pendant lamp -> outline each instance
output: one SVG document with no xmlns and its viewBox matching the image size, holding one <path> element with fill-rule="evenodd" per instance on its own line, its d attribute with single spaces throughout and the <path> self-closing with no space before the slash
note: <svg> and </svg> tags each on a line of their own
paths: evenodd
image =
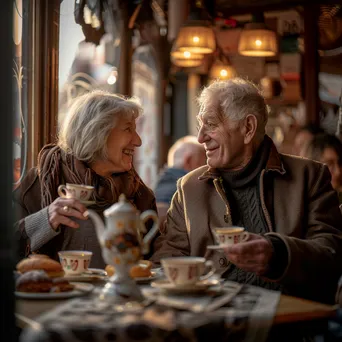
<svg viewBox="0 0 342 342">
<path fill-rule="evenodd" d="M 220 80 L 225 81 L 223 80 L 228 80 L 235 77 L 237 74 L 236 75 L 236 70 L 230 65 L 218 59 L 217 58 L 213 64 L 209 72 L 209 78 L 211 81 L 219 79 Z"/>
<path fill-rule="evenodd" d="M 201 1 L 196 1 L 195 6 L 190 10 L 190 14 L 188 19 L 186 23 L 181 27 L 174 45 L 175 50 L 184 51 L 188 51 L 192 53 L 202 54 L 206 54 L 213 53 L 216 47 L 215 36 L 212 27 L 211 27 L 208 14 L 205 12 Z"/>
<path fill-rule="evenodd" d="M 171 52 L 171 60 L 174 65 L 181 67 L 196 67 L 202 64 L 203 59 L 203 55 L 202 54 L 198 54 L 192 53 L 188 51 L 181 51 L 177 50 Z"/>
<path fill-rule="evenodd" d="M 275 56 L 278 50 L 276 33 L 272 30 L 268 29 L 264 22 L 263 14 L 258 16 L 254 16 L 253 22 L 247 23 L 241 33 L 239 43 L 238 50 L 241 55 L 247 56 L 262 57 L 266 57 Z"/>
</svg>

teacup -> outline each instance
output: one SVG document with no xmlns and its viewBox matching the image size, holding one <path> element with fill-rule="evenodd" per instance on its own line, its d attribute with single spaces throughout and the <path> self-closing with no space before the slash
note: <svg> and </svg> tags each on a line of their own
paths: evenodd
<svg viewBox="0 0 342 342">
<path fill-rule="evenodd" d="M 244 227 L 232 226 L 230 227 L 216 227 L 212 229 L 213 234 L 217 244 L 222 245 L 226 245 L 226 246 L 235 244 L 243 242 L 248 240 L 248 236 L 249 236 L 248 232 L 246 232 Z"/>
<path fill-rule="evenodd" d="M 94 187 L 92 186 L 87 185 L 75 184 L 66 183 L 66 185 L 63 184 L 58 187 L 58 193 L 60 197 L 69 198 L 75 198 L 82 201 L 88 201 L 90 198 L 94 190 Z"/>
<path fill-rule="evenodd" d="M 214 274 L 215 270 L 214 266 L 212 261 L 207 260 L 202 257 L 172 257 L 161 259 L 161 263 L 163 267 L 165 274 L 170 282 L 176 285 L 181 286 L 193 284 L 197 283 L 199 281 L 207 279 Z M 210 268 L 209 272 L 204 275 L 203 274 L 206 268 Z"/>
<path fill-rule="evenodd" d="M 91 258 L 93 253 L 90 251 L 83 251 L 72 250 L 68 251 L 62 251 L 58 252 L 60 262 L 66 275 L 79 275 L 87 271 L 90 263 Z"/>
</svg>

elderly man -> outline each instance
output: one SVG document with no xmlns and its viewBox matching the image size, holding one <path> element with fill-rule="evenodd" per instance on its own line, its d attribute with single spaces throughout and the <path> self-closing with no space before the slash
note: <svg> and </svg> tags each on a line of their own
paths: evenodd
<svg viewBox="0 0 342 342">
<path fill-rule="evenodd" d="M 198 141 L 205 146 L 208 165 L 188 173 L 177 183 L 177 193 L 173 198 L 164 229 L 156 242 L 156 251 L 151 259 L 157 264 L 162 257 L 177 256 L 202 256 L 212 260 L 218 272 L 226 279 L 281 291 L 285 293 L 324 302 L 333 302 L 339 277 L 342 272 L 342 217 L 338 205 L 338 198 L 330 183 L 331 177 L 327 167 L 320 163 L 292 156 L 279 154 L 271 138 L 264 133 L 268 115 L 268 109 L 256 86 L 250 82 L 236 78 L 228 81 L 218 81 L 203 90 L 199 98 L 200 110 L 198 117 L 199 128 Z M 248 241 L 228 247 L 223 250 L 208 250 L 206 246 L 214 244 L 211 227 L 243 226 L 249 233 Z"/>
<path fill-rule="evenodd" d="M 189 172 L 197 168 L 206 164 L 206 155 L 205 150 L 202 145 L 198 142 L 196 137 L 188 135 L 179 139 L 173 144 L 168 153 L 167 166 L 163 171 L 158 180 L 155 190 L 155 194 L 157 203 L 165 203 L 168 207 L 174 194 L 177 189 L 176 185 L 179 178 L 180 178 Z"/>
</svg>

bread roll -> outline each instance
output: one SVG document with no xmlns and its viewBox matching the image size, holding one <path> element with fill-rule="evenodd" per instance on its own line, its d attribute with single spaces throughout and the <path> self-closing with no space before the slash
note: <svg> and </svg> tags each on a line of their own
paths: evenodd
<svg viewBox="0 0 342 342">
<path fill-rule="evenodd" d="M 151 275 L 151 270 L 152 264 L 150 261 L 146 260 L 140 260 L 137 265 L 132 266 L 130 270 L 130 274 L 132 278 L 150 277 Z"/>
<path fill-rule="evenodd" d="M 52 287 L 50 291 L 51 292 L 59 293 L 60 292 L 68 292 L 73 290 L 74 289 L 74 285 L 69 283 L 69 282 L 67 279 L 63 278 L 54 278 L 52 281 Z"/>
<path fill-rule="evenodd" d="M 110 277 L 114 275 L 115 271 L 114 266 L 110 265 L 108 265 L 105 267 L 105 271 L 106 271 L 108 276 Z"/>
<path fill-rule="evenodd" d="M 41 270 L 32 270 L 34 271 L 29 271 L 23 274 L 17 279 L 16 284 L 16 290 L 22 292 L 37 292 L 35 293 L 44 292 L 50 292 L 53 282 L 52 284 L 52 279 L 50 279 L 46 272 Z"/>
<path fill-rule="evenodd" d="M 50 277 L 60 277 L 64 276 L 64 272 L 61 264 L 58 262 L 49 258 L 41 257 L 32 257 L 21 260 L 17 265 L 17 270 L 21 273 L 25 273 L 34 270 L 42 270 L 46 272 Z"/>
<path fill-rule="evenodd" d="M 150 261 L 146 260 L 140 260 L 137 265 L 132 266 L 130 270 L 130 274 L 132 278 L 150 277 L 151 275 L 151 270 L 152 264 Z M 110 265 L 107 265 L 105 269 L 105 272 L 106 270 L 108 276 L 111 276 L 115 274 L 115 270 L 114 266 Z"/>
<path fill-rule="evenodd" d="M 42 254 L 32 254 L 28 255 L 28 258 L 49 258 L 49 256 Z"/>
</svg>

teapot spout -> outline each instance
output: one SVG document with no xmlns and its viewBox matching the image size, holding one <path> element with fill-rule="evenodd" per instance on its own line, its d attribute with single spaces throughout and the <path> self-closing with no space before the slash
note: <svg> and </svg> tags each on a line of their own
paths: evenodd
<svg viewBox="0 0 342 342">
<path fill-rule="evenodd" d="M 103 220 L 101 218 L 95 211 L 88 209 L 88 214 L 90 219 L 93 221 L 98 239 L 102 247 L 104 245 L 105 227 Z"/>
</svg>

